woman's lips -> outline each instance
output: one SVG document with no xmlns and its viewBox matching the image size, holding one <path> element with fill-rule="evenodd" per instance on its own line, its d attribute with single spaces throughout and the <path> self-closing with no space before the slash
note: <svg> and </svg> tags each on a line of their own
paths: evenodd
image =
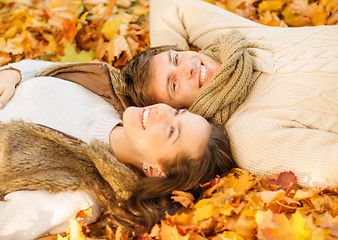
<svg viewBox="0 0 338 240">
<path fill-rule="evenodd" d="M 143 129 L 146 129 L 149 117 L 150 111 L 150 109 L 142 109 L 141 112 L 141 122 Z"/>
</svg>

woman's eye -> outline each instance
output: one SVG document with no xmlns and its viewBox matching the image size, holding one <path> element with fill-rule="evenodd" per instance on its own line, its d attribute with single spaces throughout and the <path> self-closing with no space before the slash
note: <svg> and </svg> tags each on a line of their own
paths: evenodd
<svg viewBox="0 0 338 240">
<path fill-rule="evenodd" d="M 169 138 L 172 136 L 175 130 L 175 128 L 174 127 L 170 127 Z"/>
<path fill-rule="evenodd" d="M 174 116 L 175 114 L 175 116 L 179 114 L 180 110 L 180 108 L 176 108 L 175 111 Z"/>
<path fill-rule="evenodd" d="M 172 88 L 174 92 L 176 90 L 177 82 L 175 79 L 172 83 Z"/>
<path fill-rule="evenodd" d="M 178 65 L 179 57 L 177 53 L 174 57 L 174 61 L 175 65 Z"/>
</svg>

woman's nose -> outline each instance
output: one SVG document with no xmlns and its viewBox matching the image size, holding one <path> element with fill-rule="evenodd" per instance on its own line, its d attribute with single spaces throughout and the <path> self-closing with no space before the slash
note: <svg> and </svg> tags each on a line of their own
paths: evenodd
<svg viewBox="0 0 338 240">
<path fill-rule="evenodd" d="M 171 116 L 169 115 L 168 111 L 167 111 L 163 109 L 155 109 L 154 112 L 154 118 L 156 122 L 164 122 L 169 121 Z"/>
</svg>

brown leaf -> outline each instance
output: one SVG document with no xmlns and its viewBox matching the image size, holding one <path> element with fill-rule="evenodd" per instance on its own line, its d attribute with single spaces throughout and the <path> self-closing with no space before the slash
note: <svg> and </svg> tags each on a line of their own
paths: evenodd
<svg viewBox="0 0 338 240">
<path fill-rule="evenodd" d="M 176 190 L 175 190 L 171 193 L 174 195 L 170 198 L 172 198 L 174 202 L 178 202 L 183 206 L 186 208 L 187 208 L 191 207 L 194 203 L 195 198 L 194 197 L 191 193 L 187 192 L 180 191 Z"/>
</svg>

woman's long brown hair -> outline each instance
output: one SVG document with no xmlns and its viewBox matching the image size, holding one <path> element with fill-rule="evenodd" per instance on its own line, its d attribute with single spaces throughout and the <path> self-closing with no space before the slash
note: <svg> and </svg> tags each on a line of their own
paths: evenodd
<svg viewBox="0 0 338 240">
<path fill-rule="evenodd" d="M 164 218 L 166 213 L 172 214 L 181 208 L 180 204 L 176 203 L 171 199 L 173 190 L 178 190 L 192 193 L 196 200 L 201 198 L 203 192 L 200 185 L 215 178 L 218 175 L 226 175 L 235 165 L 231 155 L 228 141 L 224 130 L 213 124 L 209 141 L 206 147 L 204 156 L 199 159 L 191 159 L 185 156 L 182 156 L 172 161 L 163 161 L 162 166 L 167 176 L 166 178 L 160 177 L 145 177 L 140 180 L 132 195 L 128 201 L 121 203 L 110 203 L 111 216 L 116 223 L 131 231 L 142 232 L 149 232 L 153 225 L 157 223 Z"/>
</svg>

